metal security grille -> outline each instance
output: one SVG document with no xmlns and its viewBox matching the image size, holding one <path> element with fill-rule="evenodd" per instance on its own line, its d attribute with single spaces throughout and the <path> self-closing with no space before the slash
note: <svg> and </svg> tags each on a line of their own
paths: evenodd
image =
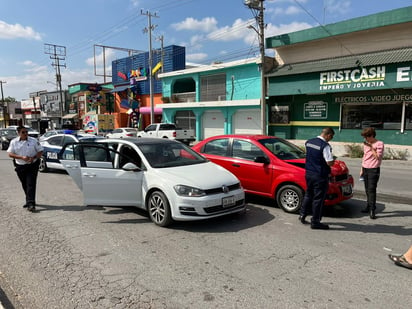
<svg viewBox="0 0 412 309">
<path fill-rule="evenodd" d="M 201 77 L 200 100 L 201 102 L 208 101 L 226 101 L 226 74 L 216 74 L 214 75 L 210 75 Z"/>
<path fill-rule="evenodd" d="M 195 129 L 196 123 L 196 118 L 192 110 L 180 110 L 176 112 L 175 119 L 175 123 L 179 128 L 186 129 Z"/>
</svg>

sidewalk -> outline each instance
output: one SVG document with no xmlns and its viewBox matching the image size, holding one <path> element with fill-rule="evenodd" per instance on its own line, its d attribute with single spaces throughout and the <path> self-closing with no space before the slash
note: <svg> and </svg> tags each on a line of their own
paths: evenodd
<svg viewBox="0 0 412 309">
<path fill-rule="evenodd" d="M 404 204 L 408 204 L 412 205 L 412 187 L 409 178 L 412 173 L 412 160 L 407 161 L 395 160 L 383 160 L 381 167 L 381 176 L 378 184 L 377 191 L 378 194 L 377 199 L 381 201 L 390 202 L 396 201 Z M 348 167 L 350 173 L 354 178 L 355 183 L 354 188 L 354 196 L 365 199 L 364 183 L 359 181 L 359 173 L 361 165 L 361 158 L 338 157 L 338 159 L 344 161 Z"/>
<path fill-rule="evenodd" d="M 362 145 L 362 143 L 358 143 L 338 142 L 331 141 L 329 142 L 333 150 L 333 154 L 338 157 L 344 157 L 348 156 L 348 153 L 346 147 L 348 145 L 357 144 Z M 407 157 L 408 161 L 412 161 L 412 146 L 407 145 L 403 145 L 385 144 L 385 150 L 389 150 L 390 149 L 396 151 L 407 151 L 408 156 Z M 303 147 L 306 141 L 304 140 L 288 140 L 298 146 Z M 398 160 L 393 160 L 396 161 Z M 404 161 L 399 161 L 402 162 Z"/>
</svg>

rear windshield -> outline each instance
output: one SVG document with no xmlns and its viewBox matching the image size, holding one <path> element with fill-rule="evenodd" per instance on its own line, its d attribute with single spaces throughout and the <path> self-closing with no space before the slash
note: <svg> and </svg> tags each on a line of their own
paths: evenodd
<svg viewBox="0 0 412 309">
<path fill-rule="evenodd" d="M 208 162 L 205 158 L 194 151 L 190 148 L 183 144 L 178 142 L 176 143 L 163 143 L 139 144 L 137 145 L 142 152 L 149 163 L 152 167 L 156 168 L 160 168 L 181 166 L 197 164 Z"/>
</svg>

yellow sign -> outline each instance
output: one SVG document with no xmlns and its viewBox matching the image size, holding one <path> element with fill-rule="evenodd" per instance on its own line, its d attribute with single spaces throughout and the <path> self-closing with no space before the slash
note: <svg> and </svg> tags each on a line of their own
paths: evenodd
<svg viewBox="0 0 412 309">
<path fill-rule="evenodd" d="M 156 65 L 152 70 L 152 74 L 155 74 L 162 66 L 162 62 L 157 63 Z"/>
</svg>

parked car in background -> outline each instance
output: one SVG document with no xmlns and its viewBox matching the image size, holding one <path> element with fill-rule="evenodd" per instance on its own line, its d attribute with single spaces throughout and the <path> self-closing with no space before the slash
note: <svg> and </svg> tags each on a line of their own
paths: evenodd
<svg viewBox="0 0 412 309">
<path fill-rule="evenodd" d="M 84 205 L 123 206 L 133 206 L 146 210 L 149 214 L 150 219 L 158 226 L 167 226 L 174 221 L 200 220 L 234 213 L 245 212 L 245 195 L 239 181 L 233 174 L 221 167 L 209 161 L 185 145 L 177 141 L 148 138 L 137 139 L 133 138 L 125 139 L 105 139 L 90 143 L 79 143 L 66 145 L 59 155 L 60 160 L 77 185 L 83 191 Z"/>
<path fill-rule="evenodd" d="M 58 159 L 58 154 L 65 144 L 76 142 L 94 142 L 95 140 L 104 139 L 103 137 L 89 134 L 56 134 L 43 139 L 40 143 L 44 148 L 42 157 L 40 159 L 39 172 L 47 172 L 51 169 L 65 170 Z"/>
<path fill-rule="evenodd" d="M 29 126 L 25 125 L 24 127 L 28 130 L 28 135 L 35 138 L 39 138 L 40 134 L 37 130 L 34 129 Z M 17 130 L 18 126 L 16 125 L 11 125 L 13 126 L 8 126 L 7 129 L 12 129 Z"/>
<path fill-rule="evenodd" d="M 283 139 L 274 136 L 256 135 L 221 135 L 206 139 L 193 146 L 193 149 L 215 163 L 227 169 L 239 178 L 246 192 L 274 199 L 284 211 L 292 213 L 298 212 L 302 204 L 304 193 L 306 189 L 305 172 L 305 152 L 295 145 Z M 343 161 L 336 160 L 331 169 L 331 173 L 325 205 L 333 205 L 348 199 L 352 198 L 354 181 L 346 165 Z"/>
<path fill-rule="evenodd" d="M 169 123 L 153 123 L 146 127 L 144 130 L 137 133 L 137 137 L 149 137 L 156 138 L 171 139 L 179 141 L 184 143 L 188 145 L 191 142 L 195 141 L 195 137 L 194 130 L 190 129 L 183 129 L 177 128 L 175 124 Z"/>
<path fill-rule="evenodd" d="M 1 145 L 1 149 L 3 150 L 7 150 L 12 139 L 18 136 L 17 131 L 16 129 L 11 129 L 5 128 L 1 129 L 0 128 Z"/>
<path fill-rule="evenodd" d="M 132 137 L 136 137 L 137 135 L 138 130 L 136 128 L 122 127 L 124 128 L 119 128 L 115 129 L 111 132 L 107 134 L 106 133 L 106 138 L 119 138 Z"/>
</svg>

